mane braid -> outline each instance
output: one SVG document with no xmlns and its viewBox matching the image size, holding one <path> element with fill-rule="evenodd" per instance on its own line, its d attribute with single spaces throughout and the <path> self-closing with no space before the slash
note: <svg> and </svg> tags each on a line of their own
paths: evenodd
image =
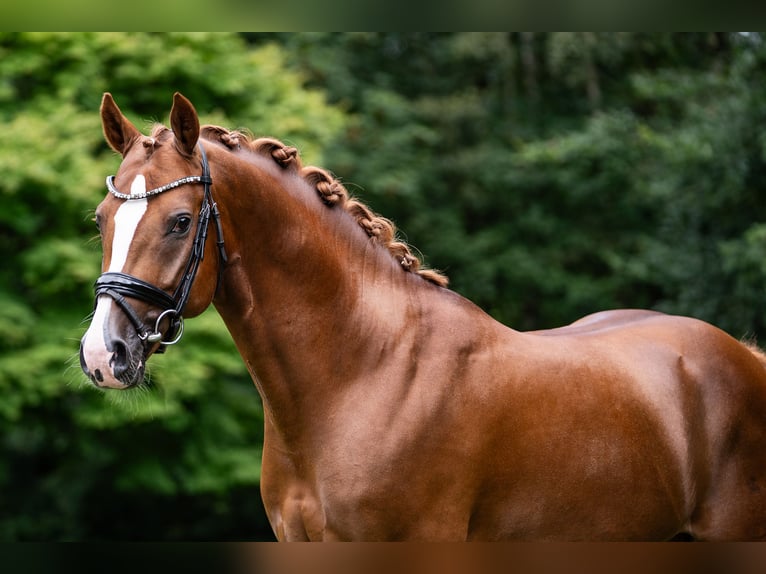
<svg viewBox="0 0 766 574">
<path fill-rule="evenodd" d="M 370 238 L 386 248 L 405 271 L 414 273 L 426 280 L 442 287 L 448 286 L 448 278 L 439 271 L 421 267 L 422 263 L 406 243 L 398 239 L 396 227 L 392 221 L 373 212 L 367 205 L 352 197 L 340 181 L 325 170 L 314 166 L 303 167 L 298 151 L 295 147 L 288 146 L 275 138 L 261 138 L 253 139 L 241 131 L 232 131 L 216 126 L 202 126 L 201 131 L 202 137 L 218 142 L 235 152 L 243 148 L 255 154 L 271 159 L 282 168 L 297 173 L 311 186 L 316 190 L 320 199 L 330 208 L 341 208 L 351 215 Z"/>
</svg>

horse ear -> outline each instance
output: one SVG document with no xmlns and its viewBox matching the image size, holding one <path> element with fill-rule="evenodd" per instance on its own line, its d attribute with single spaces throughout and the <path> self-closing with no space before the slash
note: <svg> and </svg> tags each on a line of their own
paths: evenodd
<svg viewBox="0 0 766 574">
<path fill-rule="evenodd" d="M 186 155 L 191 156 L 199 138 L 200 126 L 196 110 L 190 101 L 177 91 L 174 96 L 170 117 L 170 122 L 180 151 Z"/>
<path fill-rule="evenodd" d="M 106 140 L 111 148 L 124 156 L 132 145 L 141 135 L 138 129 L 124 116 L 119 108 L 116 104 L 111 94 L 107 92 L 103 96 L 100 110 L 104 135 Z"/>
</svg>

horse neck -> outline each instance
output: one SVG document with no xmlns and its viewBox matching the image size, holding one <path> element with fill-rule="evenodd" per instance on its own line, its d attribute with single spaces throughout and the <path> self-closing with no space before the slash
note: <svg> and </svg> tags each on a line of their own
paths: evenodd
<svg viewBox="0 0 766 574">
<path fill-rule="evenodd" d="M 417 312 L 418 298 L 414 294 L 425 281 L 404 271 L 387 252 L 372 242 L 351 217 L 340 209 L 323 206 L 315 191 L 296 175 L 282 174 L 266 165 L 263 169 L 240 165 L 226 170 L 225 195 L 217 197 L 225 223 L 225 241 L 231 256 L 215 303 L 255 381 L 272 421 L 281 429 L 309 429 L 312 417 L 322 416 L 347 385 L 358 384 L 380 355 L 373 351 L 402 340 L 402 333 Z"/>
</svg>

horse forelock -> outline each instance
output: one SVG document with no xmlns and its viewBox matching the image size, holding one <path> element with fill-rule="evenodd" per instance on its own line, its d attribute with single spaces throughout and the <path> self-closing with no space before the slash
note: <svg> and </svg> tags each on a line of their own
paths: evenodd
<svg viewBox="0 0 766 574">
<path fill-rule="evenodd" d="M 166 126 L 159 123 L 157 123 L 152 126 L 150 137 L 158 143 L 163 143 L 168 140 L 172 137 L 172 130 Z"/>
<path fill-rule="evenodd" d="M 345 186 L 327 170 L 313 166 L 303 166 L 298 149 L 285 144 L 279 140 L 265 137 L 255 138 L 244 132 L 228 130 L 219 126 L 205 125 L 200 128 L 200 137 L 222 145 L 232 153 L 248 152 L 272 161 L 285 172 L 297 174 L 316 191 L 318 196 L 324 204 L 331 208 L 339 208 L 348 213 L 371 238 L 387 249 L 404 270 L 418 275 L 428 281 L 443 287 L 448 286 L 448 278 L 439 271 L 422 267 L 422 260 L 414 254 L 408 244 L 398 239 L 396 227 L 392 221 L 377 214 L 361 201 L 351 196 Z"/>
</svg>

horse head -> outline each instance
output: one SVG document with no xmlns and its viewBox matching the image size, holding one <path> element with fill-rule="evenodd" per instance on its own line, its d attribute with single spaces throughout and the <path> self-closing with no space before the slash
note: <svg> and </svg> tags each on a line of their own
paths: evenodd
<svg viewBox="0 0 766 574">
<path fill-rule="evenodd" d="M 146 362 L 151 355 L 178 341 L 183 330 L 183 318 L 198 315 L 211 303 L 216 291 L 219 267 L 225 258 L 222 233 L 217 210 L 210 191 L 211 180 L 205 151 L 199 143 L 200 126 L 197 114 L 191 103 L 180 94 L 175 93 L 170 119 L 172 131 L 164 126 L 156 127 L 151 136 L 144 136 L 121 112 L 109 93 L 103 96 L 101 115 L 106 142 L 124 158 L 116 175 L 107 179 L 108 194 L 96 209 L 96 222 L 100 232 L 103 252 L 102 273 L 95 286 L 96 303 L 92 321 L 81 342 L 80 353 L 82 370 L 98 387 L 127 388 L 143 381 Z M 216 224 L 220 253 L 217 263 L 212 242 L 206 242 L 211 216 Z"/>
</svg>

